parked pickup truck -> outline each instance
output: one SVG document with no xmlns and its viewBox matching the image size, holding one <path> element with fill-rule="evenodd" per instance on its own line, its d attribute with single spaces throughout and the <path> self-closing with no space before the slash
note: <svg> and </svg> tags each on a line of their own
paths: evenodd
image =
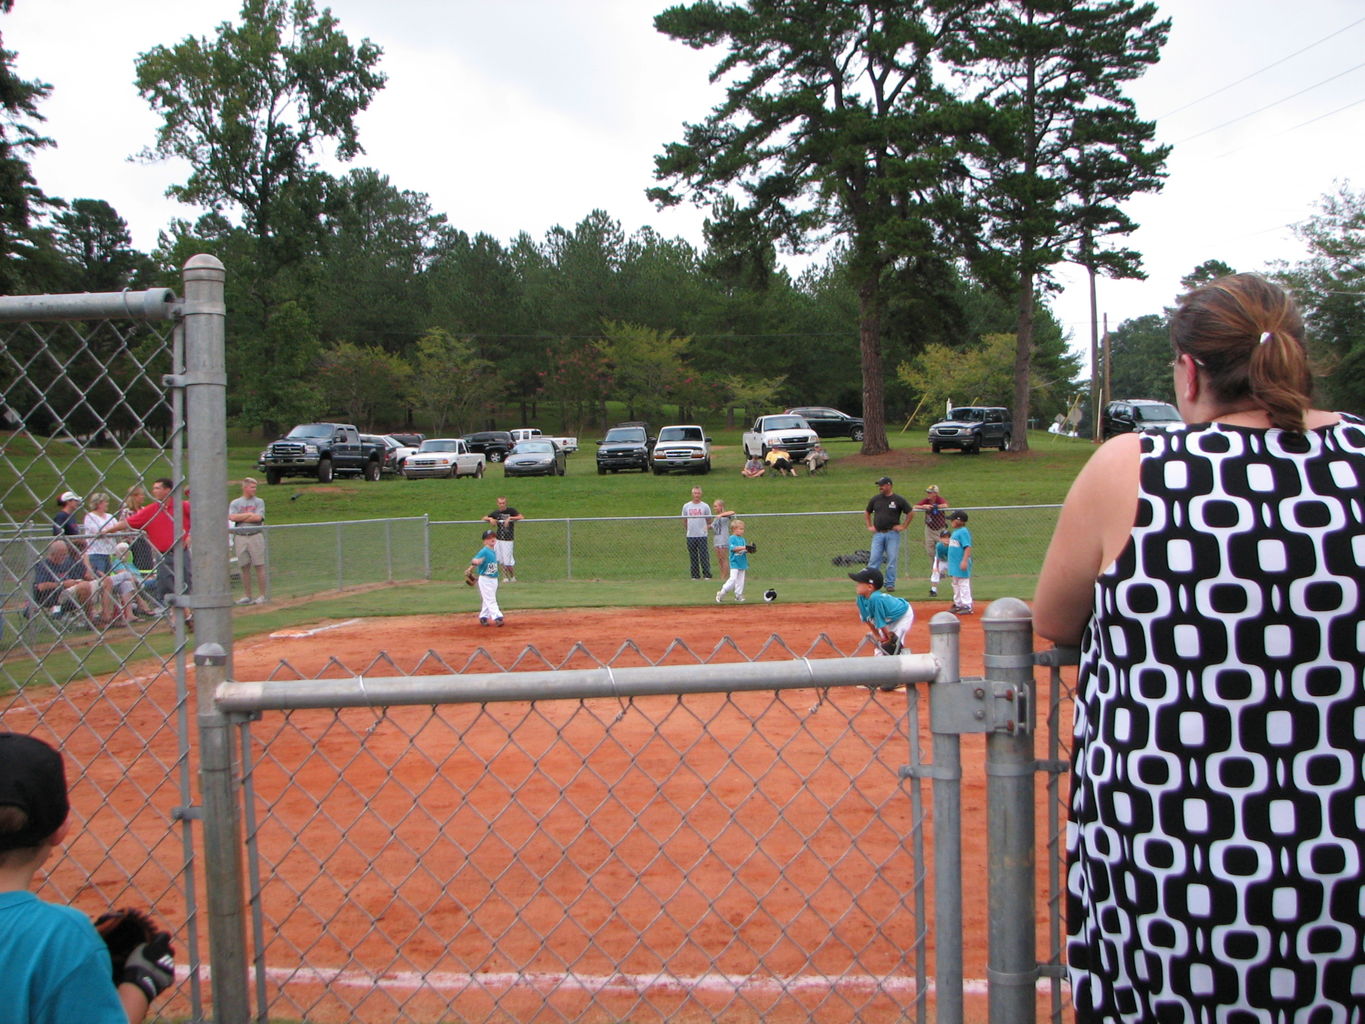
<svg viewBox="0 0 1365 1024">
<path fill-rule="evenodd" d="M 481 453 L 471 451 L 464 438 L 437 438 L 424 440 L 416 452 L 405 460 L 402 473 L 406 480 L 429 477 L 457 478 L 465 475 L 480 479 L 484 475 L 485 456 Z"/>
<path fill-rule="evenodd" d="M 363 441 L 355 425 L 336 423 L 311 423 L 294 427 L 286 436 L 270 444 L 259 456 L 258 467 L 264 474 L 268 485 L 275 485 L 288 476 L 312 476 L 324 484 L 339 475 L 358 475 L 369 481 L 380 480 L 385 452 L 382 445 Z"/>
<path fill-rule="evenodd" d="M 770 449 L 780 447 L 787 451 L 794 460 L 802 460 L 818 441 L 818 436 L 802 416 L 789 414 L 774 414 L 757 417 L 751 430 L 743 434 L 742 443 L 746 457 L 764 458 Z"/>
<path fill-rule="evenodd" d="M 510 432 L 515 442 L 534 439 L 544 439 L 554 441 L 565 454 L 576 452 L 578 448 L 578 437 L 553 436 L 543 434 L 539 428 L 526 427 L 511 430 Z"/>
</svg>

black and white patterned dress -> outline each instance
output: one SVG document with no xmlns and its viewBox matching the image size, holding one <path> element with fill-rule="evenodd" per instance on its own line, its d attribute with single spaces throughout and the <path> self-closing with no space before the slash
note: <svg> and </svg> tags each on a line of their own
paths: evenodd
<svg viewBox="0 0 1365 1024">
<path fill-rule="evenodd" d="M 1361 598 L 1365 545 L 1365 426 L 1345 416 L 1343 422 L 1305 435 L 1208 423 L 1142 438 L 1138 513 L 1130 543 L 1096 583 L 1094 616 L 1083 640 L 1077 699 L 1068 871 L 1068 952 L 1077 1020 L 1310 1024 L 1365 1021 L 1365 622 Z"/>
</svg>

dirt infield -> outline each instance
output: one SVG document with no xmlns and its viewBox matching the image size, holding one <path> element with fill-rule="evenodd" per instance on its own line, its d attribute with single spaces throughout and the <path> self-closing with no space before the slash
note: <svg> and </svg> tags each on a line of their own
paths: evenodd
<svg viewBox="0 0 1365 1024">
<path fill-rule="evenodd" d="M 234 647 L 234 678 L 240 681 L 321 677 L 589 667 L 595 664 L 689 663 L 836 657 L 852 654 L 865 634 L 852 603 L 716 605 L 709 603 L 694 607 L 513 612 L 503 627 L 481 626 L 473 613 L 318 622 L 239 640 Z M 281 791 L 327 797 L 329 816 L 346 820 L 345 794 L 335 794 L 332 760 L 359 752 L 375 763 L 397 765 L 412 748 L 416 709 L 396 709 L 380 727 L 364 734 L 344 756 L 332 746 L 327 759 L 310 758 L 311 745 L 328 727 L 328 712 L 307 713 L 275 740 L 281 754 L 299 760 L 276 781 Z M 964 849 L 966 965 L 968 978 L 984 978 L 986 922 L 984 829 L 977 827 L 986 802 L 980 737 L 968 737 L 963 743 L 963 806 L 969 816 Z M 165 675 L 138 678 L 134 672 L 104 689 L 85 720 L 124 761 L 134 764 L 155 727 L 148 720 L 174 686 Z M 439 924 L 440 893 L 434 893 L 433 912 L 422 929 L 435 928 L 430 951 L 413 946 L 407 952 L 437 972 L 459 973 L 461 941 L 470 925 L 459 916 Z M 336 915 L 312 952 L 319 961 L 343 964 L 374 940 L 372 920 Z M 336 900 L 362 907 L 387 905 L 391 894 L 365 863 L 356 863 L 353 874 L 340 860 L 328 869 Z M 498 948 L 510 963 L 536 963 L 535 937 L 561 928 L 565 902 L 551 891 L 548 899 L 530 901 L 520 912 L 528 949 Z M 764 918 L 779 935 L 746 934 L 745 942 L 757 947 L 779 942 L 782 922 L 798 920 L 813 894 L 782 886 L 764 897 Z M 284 856 L 273 863 L 267 886 L 298 894 L 316 886 L 317 862 L 309 856 Z M 647 769 L 624 772 L 612 788 L 621 805 L 648 807 L 659 780 Z M 699 856 L 687 874 L 697 892 L 724 891 L 730 866 L 717 857 Z M 976 617 L 962 618 L 961 668 L 964 675 L 981 675 L 983 633 Z M 452 817 L 445 828 L 476 831 L 495 811 L 478 807 L 478 795 L 453 784 L 446 796 L 453 805 L 469 804 L 469 818 Z M 760 715 L 707 729 L 707 741 L 738 749 Z M 950 606 L 947 601 L 917 604 L 909 650 L 927 651 L 929 618 Z M 648 747 L 651 723 L 643 715 L 612 726 L 619 745 Z M 346 1019 L 354 1009 L 319 990 L 308 998 L 309 1018 Z M 535 767 L 548 778 L 573 775 L 575 752 L 572 739 Z M 875 702 L 889 721 L 904 715 L 905 695 L 847 695 L 847 703 Z M 800 723 L 815 744 L 838 745 L 839 736 L 819 733 L 848 722 L 833 714 Z M 883 964 L 821 962 L 831 977 L 873 969 L 895 971 L 896 951 L 887 949 Z M 161 912 L 173 921 L 182 912 L 173 887 L 158 873 L 140 886 L 166 893 Z M 571 712 L 543 712 L 546 749 L 562 741 Z M 52 713 L 62 715 L 80 703 L 77 687 L 70 687 Z M 458 871 L 447 883 L 462 892 L 483 881 L 483 873 L 465 879 Z M 882 857 L 900 858 L 895 830 L 887 826 Z M 281 936 L 307 928 L 303 921 L 279 921 Z M 708 964 L 684 964 L 684 974 L 706 974 Z M 491 749 L 477 752 L 492 768 L 501 754 Z M 154 848 L 158 839 L 149 835 L 129 849 Z M 471 870 L 478 869 L 478 848 L 466 852 Z M 153 800 L 172 798 L 149 783 Z M 299 845 L 307 847 L 307 827 L 298 826 Z M 541 905 L 547 914 L 542 928 L 535 917 Z M 356 825 L 373 809 L 360 805 Z M 129 866 L 130 876 L 145 875 L 148 869 Z M 413 894 L 413 906 L 421 907 L 426 894 Z M 159 690 L 164 696 L 150 704 L 145 697 Z M 128 800 L 128 815 L 135 813 L 136 794 Z M 509 779 L 523 768 L 511 764 Z M 506 799 L 504 787 L 491 800 Z"/>
</svg>

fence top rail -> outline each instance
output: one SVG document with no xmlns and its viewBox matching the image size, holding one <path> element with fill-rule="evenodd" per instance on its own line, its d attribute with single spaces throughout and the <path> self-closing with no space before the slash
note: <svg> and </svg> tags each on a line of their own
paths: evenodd
<svg viewBox="0 0 1365 1024">
<path fill-rule="evenodd" d="M 278 531 L 291 529 L 361 525 L 369 525 L 379 523 L 423 523 L 428 522 L 428 517 L 424 515 L 408 517 L 385 517 L 356 520 L 337 520 L 303 523 L 279 524 L 262 524 L 261 528 Z"/>
<path fill-rule="evenodd" d="M 0 296 L 0 322 L 91 320 L 127 320 L 168 321 L 176 318 L 182 306 L 174 291 L 168 287 L 142 291 L 6 296 Z"/>
<path fill-rule="evenodd" d="M 533 520 L 526 520 L 527 523 L 536 522 L 540 523 L 673 521 L 683 518 L 677 513 L 651 516 L 636 515 L 626 516 L 537 517 Z M 743 514 L 745 519 L 845 516 L 864 516 L 865 509 L 849 510 L 756 512 Z M 1059 504 L 991 506 L 959 505 L 952 508 L 967 510 L 973 513 L 1046 509 L 1059 509 L 1063 506 Z M 468 525 L 482 521 L 478 519 L 464 520 L 433 520 L 431 526 Z"/>
<path fill-rule="evenodd" d="M 932 654 L 909 654 L 892 657 L 797 659 L 787 661 L 688 665 L 683 672 L 678 665 L 442 675 L 410 677 L 367 677 L 222 683 L 215 692 L 215 704 L 222 713 L 252 714 L 261 711 L 507 702 L 511 701 L 611 699 L 624 700 L 633 697 L 856 686 L 889 687 L 935 681 L 941 666 Z"/>
</svg>

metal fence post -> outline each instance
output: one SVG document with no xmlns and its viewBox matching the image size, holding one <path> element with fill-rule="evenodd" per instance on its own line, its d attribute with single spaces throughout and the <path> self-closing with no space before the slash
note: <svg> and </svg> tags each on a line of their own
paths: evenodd
<svg viewBox="0 0 1365 1024">
<path fill-rule="evenodd" d="M 226 413 L 224 266 L 215 256 L 197 255 L 184 268 L 185 395 L 190 493 L 199 511 L 191 534 L 193 574 L 191 604 L 196 610 L 196 682 L 210 949 L 215 1019 L 225 1024 L 248 1021 L 243 865 L 239 807 L 235 797 L 232 737 L 227 716 L 218 710 L 213 700 L 218 684 L 225 680 L 231 649 L 231 598 L 228 567 Z"/>
<path fill-rule="evenodd" d="M 964 1012 L 964 964 L 962 859 L 961 850 L 962 817 L 960 735 L 955 731 L 943 731 L 934 723 L 932 738 L 932 786 L 934 850 L 934 898 L 936 942 L 935 965 L 936 1021 L 940 1024 L 962 1024 Z M 960 620 L 949 612 L 939 612 L 930 621 L 930 649 L 940 668 L 930 691 L 932 723 L 936 687 L 960 682 Z"/>
<path fill-rule="evenodd" d="M 988 959 L 989 1019 L 992 1024 L 1031 1024 L 1036 1018 L 1036 984 L 1038 976 L 1035 928 L 1035 841 L 1034 781 L 1037 769 L 1034 752 L 1035 689 L 1033 671 L 1031 610 L 1025 603 L 1012 597 L 993 601 L 982 618 L 986 680 L 1009 687 L 1017 706 L 1013 722 L 986 735 L 988 841 Z"/>
</svg>

